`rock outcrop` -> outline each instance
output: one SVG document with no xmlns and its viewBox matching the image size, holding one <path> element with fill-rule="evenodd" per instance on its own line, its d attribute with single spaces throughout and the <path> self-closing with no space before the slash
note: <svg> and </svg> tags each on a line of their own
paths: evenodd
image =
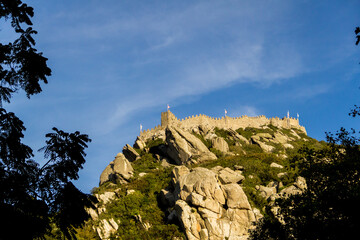
<svg viewBox="0 0 360 240">
<path fill-rule="evenodd" d="M 134 148 L 133 148 L 128 144 L 126 144 L 123 149 L 122 151 L 124 155 L 126 158 L 127 159 L 131 162 L 132 162 L 140 158 L 140 155 L 136 152 Z"/>
<path fill-rule="evenodd" d="M 257 185 L 256 188 L 260 195 L 268 201 L 271 202 L 278 198 L 287 197 L 291 195 L 299 194 L 305 191 L 307 187 L 306 181 L 303 177 L 299 176 L 293 184 L 279 191 L 283 186 L 281 182 L 279 183 L 275 182 L 271 182 L 266 186 Z"/>
<path fill-rule="evenodd" d="M 106 240 L 110 239 L 111 234 L 115 233 L 119 226 L 113 218 L 109 219 L 101 219 L 100 222 L 99 226 L 96 229 L 97 232 L 101 240 Z"/>
<path fill-rule="evenodd" d="M 224 153 L 230 152 L 229 151 L 229 147 L 226 141 L 221 137 L 217 137 L 212 139 L 212 144 L 213 148 L 214 148 Z"/>
<path fill-rule="evenodd" d="M 208 160 L 213 160 L 217 158 L 204 144 L 201 140 L 192 134 L 181 129 L 176 127 L 166 127 L 166 133 L 167 153 L 178 165 L 185 164 L 189 162 L 202 162 Z"/>
<path fill-rule="evenodd" d="M 229 129 L 227 130 L 232 137 L 234 141 L 238 141 L 236 142 L 240 141 L 245 143 L 247 144 L 251 143 L 246 138 L 239 134 L 235 131 L 231 129 Z"/>
<path fill-rule="evenodd" d="M 252 143 L 256 144 L 265 152 L 272 152 L 275 148 L 272 146 L 265 143 L 261 141 L 261 137 L 262 138 L 264 139 L 264 138 L 263 136 L 255 135 L 251 137 Z M 265 140 L 266 139 L 267 139 L 266 137 Z"/>
<path fill-rule="evenodd" d="M 133 146 L 135 148 L 142 150 L 146 147 L 146 144 L 142 138 L 138 136 Z"/>
<path fill-rule="evenodd" d="M 237 172 L 227 168 L 217 167 L 211 170 L 199 167 L 190 170 L 184 166 L 174 167 L 173 173 L 175 188 L 174 192 L 164 191 L 164 198 L 175 201 L 174 213 L 180 222 L 189 240 L 208 239 L 245 239 L 248 235 L 248 230 L 256 219 L 253 211 L 244 192 L 238 182 L 245 178 Z M 225 181 L 218 179 L 226 179 Z"/>
<path fill-rule="evenodd" d="M 261 195 L 275 212 L 274 202 L 277 198 L 284 197 L 303 192 L 306 188 L 306 181 L 300 177 L 290 186 L 283 188 L 282 182 L 288 173 L 288 169 L 276 163 L 282 157 L 286 166 L 286 148 L 298 148 L 299 142 L 295 142 L 306 134 L 305 128 L 298 124 L 298 120 L 290 118 L 281 119 L 277 118 L 268 119 L 263 116 L 252 118 L 246 116 L 237 118 L 212 118 L 202 115 L 179 120 L 170 112 L 162 113 L 161 125 L 150 130 L 142 131 L 132 147 L 127 143 L 123 149 L 105 169 L 100 177 L 100 185 L 104 184 L 102 189 L 95 195 L 99 201 L 96 209 L 87 209 L 95 223 L 92 227 L 101 239 L 107 239 L 121 236 L 120 232 L 126 231 L 118 218 L 117 209 L 110 202 L 126 198 L 132 200 L 141 201 L 141 207 L 151 199 L 151 206 L 157 206 L 164 210 L 169 222 L 180 224 L 188 240 L 200 240 L 247 239 L 254 222 L 258 221 L 262 216 L 263 206 L 251 206 L 241 184 L 247 185 L 246 192 L 252 191 L 251 197 L 255 194 Z M 152 215 L 147 212 L 141 215 L 140 210 L 120 219 L 123 221 L 136 221 L 138 230 L 150 233 L 164 227 L 161 223 L 152 220 Z M 158 186 L 169 169 L 172 168 L 172 179 L 166 189 L 162 189 L 157 196 L 159 189 L 154 193 L 152 183 L 144 189 L 147 181 L 154 181 L 154 186 Z M 252 183 L 260 179 L 258 171 L 259 165 L 263 169 L 270 169 L 269 178 L 273 180 L 266 185 L 261 177 L 262 184 L 267 186 L 257 185 L 254 190 Z M 261 160 L 264 155 L 267 162 L 254 161 L 255 166 L 248 162 L 255 158 Z M 216 152 L 219 157 L 218 164 L 206 162 L 218 159 L 212 151 Z M 131 180 L 131 184 L 127 184 L 133 175 L 134 170 L 132 165 L 139 170 Z M 147 192 L 157 195 L 156 199 L 146 196 Z M 258 145 L 266 154 L 262 153 L 259 148 L 250 144 Z M 246 173 L 247 179 L 242 175 Z"/>
<path fill-rule="evenodd" d="M 305 179 L 302 177 L 298 177 L 293 185 L 290 186 L 280 191 L 279 195 L 282 197 L 288 197 L 291 195 L 302 193 L 307 187 L 307 185 Z"/>
<path fill-rule="evenodd" d="M 126 183 L 132 176 L 134 171 L 129 161 L 125 158 L 124 154 L 120 153 L 118 153 L 115 158 L 105 169 L 102 173 L 100 177 L 100 184 L 98 185 L 102 185 L 104 183 L 109 181 L 114 182 L 118 181 L 121 183 Z"/>
</svg>

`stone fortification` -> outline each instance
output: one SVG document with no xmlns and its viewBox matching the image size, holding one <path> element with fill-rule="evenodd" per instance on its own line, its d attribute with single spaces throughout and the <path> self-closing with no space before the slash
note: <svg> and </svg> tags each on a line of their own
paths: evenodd
<svg viewBox="0 0 360 240">
<path fill-rule="evenodd" d="M 140 135 L 143 139 L 147 139 L 168 126 L 173 126 L 188 130 L 198 126 L 204 126 L 210 128 L 216 127 L 222 129 L 229 129 L 236 130 L 240 128 L 252 127 L 255 128 L 261 128 L 268 125 L 272 125 L 281 128 L 289 129 L 294 128 L 300 130 L 306 134 L 306 130 L 305 127 L 301 126 L 298 119 L 290 117 L 279 118 L 277 117 L 271 118 L 267 118 L 263 115 L 255 117 L 243 116 L 234 118 L 230 117 L 213 118 L 202 114 L 184 118 L 186 119 L 178 119 L 170 110 L 161 113 L 161 125 L 149 130 L 142 131 Z"/>
</svg>

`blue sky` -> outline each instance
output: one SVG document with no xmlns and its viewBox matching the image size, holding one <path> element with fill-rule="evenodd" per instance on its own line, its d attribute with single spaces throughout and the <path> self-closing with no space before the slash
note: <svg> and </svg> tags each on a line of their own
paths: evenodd
<svg viewBox="0 0 360 240">
<path fill-rule="evenodd" d="M 132 145 L 139 132 L 140 122 L 146 130 L 160 124 L 160 114 L 169 103 L 172 113 L 181 118 L 202 113 L 214 117 L 222 117 L 226 108 L 229 116 L 259 115 L 284 117 L 288 109 L 293 117 L 299 112 L 301 124 L 305 126 L 309 136 L 322 140 L 325 136 L 324 131 L 335 131 L 341 127 L 357 127 L 360 121 L 347 116 L 352 106 L 357 103 L 360 95 L 360 47 L 355 46 L 354 28 L 360 25 L 360 1 L 228 1 L 135 1 L 96 0 L 78 1 L 63 0 L 58 1 L 32 0 L 26 2 L 35 8 L 34 27 L 39 33 L 36 37 L 37 47 L 49 59 L 48 63 L 53 72 L 48 84 L 43 86 L 43 92 L 29 100 L 20 92 L 6 108 L 16 113 L 24 122 L 27 128 L 25 142 L 36 150 L 44 145 L 45 135 L 54 126 L 67 131 L 79 130 L 90 135 L 93 140 L 88 149 L 87 161 L 76 185 L 86 192 L 97 185 L 102 171 L 127 142 Z M 2 43 L 14 38 L 14 34 L 9 30 L 8 23 L 0 22 Z M 41 152 L 35 158 L 41 162 Z"/>
</svg>

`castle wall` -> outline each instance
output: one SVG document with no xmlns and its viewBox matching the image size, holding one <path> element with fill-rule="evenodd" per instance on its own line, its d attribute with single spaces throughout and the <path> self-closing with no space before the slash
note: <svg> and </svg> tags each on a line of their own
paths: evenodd
<svg viewBox="0 0 360 240">
<path fill-rule="evenodd" d="M 273 118 L 267 118 L 263 115 L 255 117 L 244 116 L 232 118 L 232 117 L 213 118 L 202 114 L 181 119 L 176 118 L 174 114 L 169 111 L 162 113 L 162 119 L 163 117 L 167 120 L 162 121 L 162 127 L 171 126 L 177 126 L 186 129 L 190 129 L 197 126 L 201 125 L 211 127 L 216 127 L 226 129 L 231 129 L 235 130 L 239 128 L 244 128 L 249 127 L 260 128 L 267 125 L 272 125 L 283 128 L 293 128 L 298 129 L 306 133 L 305 127 L 299 125 L 298 119 L 285 117 L 281 119 L 277 117 Z"/>
<path fill-rule="evenodd" d="M 223 129 L 231 129 L 236 130 L 236 129 L 249 127 L 258 128 L 269 125 L 274 125 L 274 126 L 288 129 L 293 128 L 303 131 L 306 135 L 305 127 L 299 125 L 299 119 L 285 117 L 281 119 L 277 117 L 273 118 L 267 118 L 263 115 L 255 117 L 243 116 L 234 118 L 230 117 L 213 118 L 202 114 L 185 118 L 180 120 L 174 114 L 168 110 L 167 112 L 161 112 L 161 125 L 149 130 L 142 131 L 139 136 L 144 139 L 148 139 L 152 137 L 157 134 L 161 134 L 162 135 L 167 125 L 168 126 L 176 126 L 187 130 L 191 129 L 200 125 L 210 128 L 216 127 Z"/>
</svg>

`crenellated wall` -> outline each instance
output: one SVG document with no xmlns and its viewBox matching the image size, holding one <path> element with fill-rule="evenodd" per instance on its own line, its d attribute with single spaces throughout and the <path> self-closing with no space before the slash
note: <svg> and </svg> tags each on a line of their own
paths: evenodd
<svg viewBox="0 0 360 240">
<path fill-rule="evenodd" d="M 141 131 L 140 133 L 140 137 L 144 140 L 146 140 L 158 136 L 156 135 L 162 136 L 160 135 L 164 135 L 165 131 L 164 131 L 166 127 L 164 127 L 160 125 L 159 125 L 154 128 Z"/>
<path fill-rule="evenodd" d="M 263 115 L 255 117 L 243 116 L 234 118 L 230 117 L 213 118 L 202 114 L 185 118 L 180 120 L 174 114 L 168 110 L 167 112 L 161 112 L 161 125 L 154 128 L 150 130 L 146 130 L 141 132 L 140 136 L 146 139 L 153 135 L 157 132 L 166 128 L 166 126 L 176 126 L 188 130 L 200 125 L 209 127 L 210 128 L 215 127 L 223 129 L 231 129 L 236 130 L 236 129 L 249 127 L 260 128 L 267 125 L 273 125 L 277 127 L 286 128 L 288 129 L 293 128 L 303 131 L 306 135 L 305 127 L 300 126 L 298 119 L 285 117 L 281 119 L 277 117 L 271 118 L 267 118 Z"/>
</svg>

